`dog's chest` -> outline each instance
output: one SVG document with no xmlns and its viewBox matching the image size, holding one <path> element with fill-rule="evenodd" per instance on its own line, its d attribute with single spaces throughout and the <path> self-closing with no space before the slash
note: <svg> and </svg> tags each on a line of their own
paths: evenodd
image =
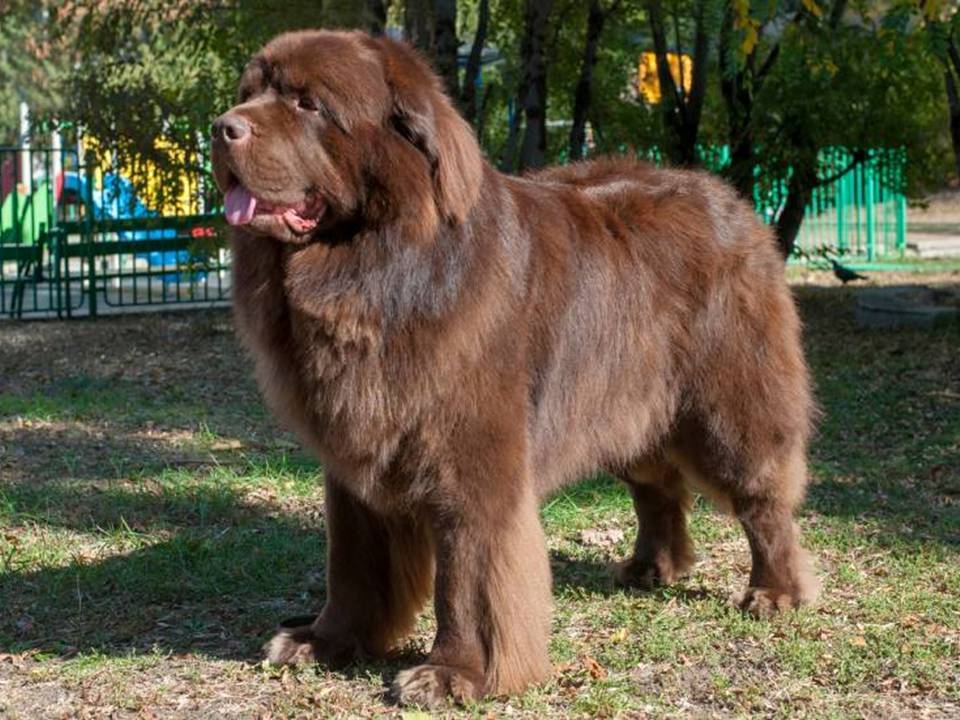
<svg viewBox="0 0 960 720">
<path fill-rule="evenodd" d="M 238 284 L 235 303 L 241 334 L 256 359 L 258 383 L 272 411 L 323 459 L 328 469 L 342 478 L 352 474 L 365 489 L 363 495 L 380 493 L 377 479 L 405 452 L 410 455 L 425 414 L 436 394 L 436 382 L 427 362 L 417 360 L 425 345 L 395 326 L 391 335 L 385 332 L 382 312 L 373 298 L 363 296 L 362 287 L 339 275 L 324 274 L 320 257 L 313 254 L 278 252 L 268 264 L 262 256 L 245 255 L 241 249 L 234 261 Z"/>
<path fill-rule="evenodd" d="M 328 248 L 318 245 L 287 255 L 283 260 L 280 295 L 289 319 L 289 336 L 306 382 L 313 384 L 331 383 L 341 387 L 353 375 L 376 374 L 382 343 L 382 330 L 379 311 L 361 291 L 359 285 L 326 267 Z"/>
<path fill-rule="evenodd" d="M 364 295 L 362 285 L 310 271 L 317 266 L 310 256 L 299 253 L 288 257 L 283 278 L 283 300 L 287 308 L 289 337 L 300 382 L 309 400 L 312 417 L 312 429 L 328 460 L 335 454 L 349 464 L 384 466 L 390 463 L 403 437 L 409 436 L 432 390 L 421 365 L 411 361 L 419 351 L 400 328 L 389 334 L 376 298 Z"/>
</svg>

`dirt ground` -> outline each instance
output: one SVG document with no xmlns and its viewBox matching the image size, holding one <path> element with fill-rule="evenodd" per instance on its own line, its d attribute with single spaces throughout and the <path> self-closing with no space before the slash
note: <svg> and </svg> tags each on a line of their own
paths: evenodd
<svg viewBox="0 0 960 720">
<path fill-rule="evenodd" d="M 321 469 L 265 413 L 224 310 L 105 318 L 96 321 L 0 323 L 0 718 L 142 718 L 431 717 L 391 705 L 386 689 L 396 671 L 418 661 L 428 649 L 434 622 L 428 608 L 408 644 L 386 661 L 360 662 L 344 671 L 310 668 L 292 671 L 262 666 L 259 648 L 279 619 L 317 609 L 325 597 Z M 700 557 L 690 576 L 674 587 L 643 594 L 614 588 L 606 565 L 630 552 L 636 525 L 627 493 L 608 478 L 591 479 L 554 497 L 542 511 L 554 575 L 555 616 L 550 650 L 554 679 L 521 695 L 433 712 L 434 717 L 623 717 L 960 718 L 960 323 L 928 329 L 862 330 L 852 322 L 857 286 L 844 287 L 828 272 L 791 269 L 822 414 L 811 454 L 812 487 L 799 521 L 824 583 L 817 605 L 768 621 L 745 618 L 730 601 L 747 581 L 749 550 L 737 523 L 698 500 L 690 526 Z M 868 284 L 913 284 L 960 289 L 959 270 L 935 273 L 870 273 Z"/>
</svg>

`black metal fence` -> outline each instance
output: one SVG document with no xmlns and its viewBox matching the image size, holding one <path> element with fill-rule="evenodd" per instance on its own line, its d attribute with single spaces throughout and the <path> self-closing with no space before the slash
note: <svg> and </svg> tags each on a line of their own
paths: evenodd
<svg viewBox="0 0 960 720">
<path fill-rule="evenodd" d="M 135 168 L 128 173 L 113 159 L 82 158 L 79 150 L 18 147 L 0 149 L 0 313 L 9 317 L 67 317 L 90 316 L 150 306 L 205 305 L 229 302 L 229 261 L 222 220 L 205 172 L 183 173 L 172 188 L 169 178 L 149 168 Z"/>
</svg>

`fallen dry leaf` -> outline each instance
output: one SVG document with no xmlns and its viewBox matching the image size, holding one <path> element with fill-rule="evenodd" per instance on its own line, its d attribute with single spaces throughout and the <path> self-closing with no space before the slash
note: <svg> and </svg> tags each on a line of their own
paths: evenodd
<svg viewBox="0 0 960 720">
<path fill-rule="evenodd" d="M 616 544 L 623 540 L 624 534 L 622 530 L 614 528 L 612 529 L 589 529 L 581 531 L 580 536 L 580 540 L 583 544 L 587 545 L 603 547 L 608 547 Z"/>
<path fill-rule="evenodd" d="M 585 656 L 583 660 L 583 664 L 589 675 L 594 679 L 602 679 L 606 677 L 607 673 L 605 669 L 597 660 L 590 656 Z"/>
</svg>

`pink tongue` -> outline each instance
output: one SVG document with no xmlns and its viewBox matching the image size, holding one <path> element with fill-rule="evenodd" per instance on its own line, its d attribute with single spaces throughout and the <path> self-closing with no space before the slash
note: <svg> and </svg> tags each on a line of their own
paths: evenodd
<svg viewBox="0 0 960 720">
<path fill-rule="evenodd" d="M 225 197 L 224 206 L 226 218 L 230 225 L 243 225 L 249 223 L 255 214 L 257 200 L 247 189 L 238 183 L 229 189 Z"/>
</svg>

